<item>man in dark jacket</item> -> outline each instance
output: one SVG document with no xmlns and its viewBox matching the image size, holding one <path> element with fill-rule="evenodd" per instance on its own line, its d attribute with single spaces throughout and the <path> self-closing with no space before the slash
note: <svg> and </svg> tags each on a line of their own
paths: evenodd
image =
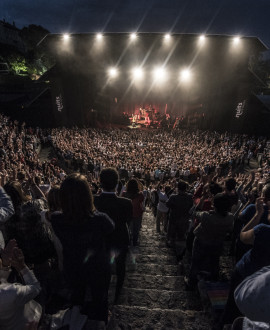
<svg viewBox="0 0 270 330">
<path fill-rule="evenodd" d="M 169 245 L 173 245 L 175 241 L 176 237 L 180 240 L 185 240 L 185 235 L 188 229 L 189 221 L 189 212 L 193 204 L 192 196 L 186 192 L 188 184 L 184 181 L 180 180 L 178 183 L 178 194 L 174 194 L 170 196 L 169 200 L 167 201 L 166 205 L 169 209 L 169 221 L 167 237 Z"/>
<path fill-rule="evenodd" d="M 132 217 L 132 202 L 128 199 L 119 197 L 115 194 L 119 178 L 117 171 L 113 168 L 106 168 L 101 171 L 100 176 L 100 180 L 102 189 L 102 193 L 100 195 L 96 195 L 94 199 L 94 203 L 98 211 L 108 214 L 115 223 L 115 230 L 110 237 L 111 257 L 113 261 L 115 258 L 117 279 L 115 297 L 115 304 L 117 301 L 125 278 L 126 258 L 128 250 L 129 240 L 129 234 L 128 225 Z"/>
</svg>

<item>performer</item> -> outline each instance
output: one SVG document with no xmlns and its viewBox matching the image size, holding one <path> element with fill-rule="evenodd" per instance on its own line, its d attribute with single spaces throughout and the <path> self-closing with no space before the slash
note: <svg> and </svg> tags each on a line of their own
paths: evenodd
<svg viewBox="0 0 270 330">
<path fill-rule="evenodd" d="M 150 112 L 146 111 L 145 116 L 145 124 L 146 126 L 150 126 L 150 120 L 149 113 Z"/>
</svg>

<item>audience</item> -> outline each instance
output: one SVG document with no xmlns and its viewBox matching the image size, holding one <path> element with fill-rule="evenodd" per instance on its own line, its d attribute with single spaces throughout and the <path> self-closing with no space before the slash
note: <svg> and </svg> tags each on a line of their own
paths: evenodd
<svg viewBox="0 0 270 330">
<path fill-rule="evenodd" d="M 1 297 L 0 326 L 9 329 L 36 327 L 47 321 L 47 328 L 58 319 L 59 324 L 68 324 L 67 320 L 77 305 L 83 330 L 87 328 L 87 319 L 108 322 L 108 293 L 113 263 L 115 264 L 117 279 L 114 304 L 118 303 L 125 277 L 126 259 L 130 246 L 139 246 L 139 235 L 144 212 L 150 204 L 155 220 L 155 228 L 158 233 L 167 235 L 167 243 L 176 250 L 178 260 L 183 258 L 186 246 L 191 255 L 191 269 L 186 280 L 188 288 L 195 286 L 200 271 L 209 271 L 212 280 L 219 280 L 219 260 L 226 235 L 232 238 L 231 253 L 237 262 L 231 278 L 231 289 L 222 323 L 232 323 L 242 312 L 246 318 L 235 321 L 235 325 L 256 322 L 269 322 L 263 301 L 262 297 L 269 270 L 270 258 L 267 252 L 269 236 L 270 164 L 267 154 L 267 139 L 241 135 L 203 131 L 171 130 L 143 130 L 76 128 L 61 128 L 46 130 L 28 128 L 0 114 L 0 178 L 1 182 L 0 195 L 0 244 L 1 248 L 0 271 L 0 291 Z M 44 143 L 50 143 L 56 156 L 50 160 L 40 160 L 39 151 Z M 260 150 L 259 168 L 246 173 L 242 170 L 249 167 L 256 154 Z M 254 300 L 257 308 L 253 311 L 250 307 Z M 59 314 L 48 317 L 47 312 Z"/>
</svg>

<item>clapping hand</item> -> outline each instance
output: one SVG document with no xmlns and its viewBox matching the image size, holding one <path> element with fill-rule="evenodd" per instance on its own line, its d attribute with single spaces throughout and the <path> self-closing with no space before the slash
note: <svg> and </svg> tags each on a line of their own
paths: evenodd
<svg viewBox="0 0 270 330">
<path fill-rule="evenodd" d="M 4 249 L 2 250 L 1 255 L 2 259 L 2 263 L 3 267 L 10 267 L 12 263 L 13 251 L 16 246 L 17 248 L 17 244 L 16 240 L 12 239 L 14 240 L 10 240 Z"/>
<path fill-rule="evenodd" d="M 13 251 L 11 265 L 19 272 L 26 267 L 24 259 L 24 256 L 22 250 L 16 247 L 12 249 L 14 250 Z"/>
</svg>

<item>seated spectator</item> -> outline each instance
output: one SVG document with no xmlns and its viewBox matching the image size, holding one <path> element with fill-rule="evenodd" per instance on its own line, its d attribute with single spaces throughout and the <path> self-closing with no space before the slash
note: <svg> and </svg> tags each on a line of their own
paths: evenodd
<svg viewBox="0 0 270 330">
<path fill-rule="evenodd" d="M 86 178 L 79 174 L 75 173 L 68 176 L 61 185 L 60 190 L 60 197 L 62 213 L 52 215 L 51 222 L 53 228 L 63 247 L 63 274 L 65 281 L 65 287 L 69 292 L 71 304 L 82 306 L 82 313 L 94 320 L 108 321 L 108 292 L 110 277 L 110 257 L 107 240 L 109 235 L 114 231 L 114 223 L 106 214 L 95 211 L 92 194 Z"/>
</svg>

